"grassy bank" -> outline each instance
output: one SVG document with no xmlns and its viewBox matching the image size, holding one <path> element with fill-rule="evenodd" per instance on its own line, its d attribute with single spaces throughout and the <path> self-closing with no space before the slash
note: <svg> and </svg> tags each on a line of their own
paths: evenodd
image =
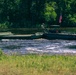
<svg viewBox="0 0 76 75">
<path fill-rule="evenodd" d="M 3 29 L 5 28 L 2 29 L 1 27 L 0 32 L 8 32 L 8 31 L 13 33 L 16 34 L 33 34 L 37 32 L 42 32 L 45 31 L 41 28 L 13 28 L 7 29 L 9 28 Z M 72 27 L 73 28 L 69 28 L 65 27 L 67 28 L 59 28 L 62 32 L 65 31 L 65 32 L 76 33 L 76 28 Z M 47 28 L 47 30 L 51 29 L 53 28 Z"/>
<path fill-rule="evenodd" d="M 33 54 L 29 55 L 14 55 L 10 56 L 8 55 L 0 54 L 0 75 L 76 75 L 76 56 L 74 55 L 37 55 Z"/>
</svg>

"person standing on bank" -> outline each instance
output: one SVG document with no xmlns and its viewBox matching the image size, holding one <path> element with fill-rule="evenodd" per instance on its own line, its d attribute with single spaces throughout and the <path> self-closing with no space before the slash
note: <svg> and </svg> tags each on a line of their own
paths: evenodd
<svg viewBox="0 0 76 75">
<path fill-rule="evenodd" d="M 45 24 L 43 22 L 41 26 L 43 30 L 44 28 L 45 30 Z"/>
<path fill-rule="evenodd" d="M 44 32 L 48 31 L 47 30 L 45 27 L 45 24 L 43 22 L 41 26 Z"/>
</svg>

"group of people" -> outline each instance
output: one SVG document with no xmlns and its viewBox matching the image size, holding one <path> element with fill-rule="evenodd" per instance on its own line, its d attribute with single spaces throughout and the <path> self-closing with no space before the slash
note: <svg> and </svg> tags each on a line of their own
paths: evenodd
<svg viewBox="0 0 76 75">
<path fill-rule="evenodd" d="M 43 30 L 46 34 L 46 32 L 57 33 L 61 33 L 61 31 L 59 29 L 55 28 L 53 28 L 49 30 L 46 29 L 48 28 L 46 28 L 44 23 L 43 22 L 41 26 Z"/>
</svg>

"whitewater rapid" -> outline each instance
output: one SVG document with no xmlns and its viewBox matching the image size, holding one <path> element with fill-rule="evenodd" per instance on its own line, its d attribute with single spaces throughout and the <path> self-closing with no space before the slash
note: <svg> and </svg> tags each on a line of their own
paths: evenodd
<svg viewBox="0 0 76 75">
<path fill-rule="evenodd" d="M 50 40 L 42 39 L 28 40 L 23 40 L 15 39 L 17 40 L 10 39 L 12 40 L 7 39 L 3 39 L 1 40 L 0 41 L 0 49 L 3 50 L 4 53 L 8 54 L 17 53 L 21 54 L 34 53 L 43 53 L 47 54 L 45 53 L 49 54 L 53 54 L 68 53 L 76 53 L 76 41 L 74 40 Z"/>
</svg>

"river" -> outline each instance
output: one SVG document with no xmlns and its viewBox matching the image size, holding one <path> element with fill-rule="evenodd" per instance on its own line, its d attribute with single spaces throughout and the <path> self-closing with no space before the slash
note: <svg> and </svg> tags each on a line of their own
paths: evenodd
<svg viewBox="0 0 76 75">
<path fill-rule="evenodd" d="M 28 40 L 23 40 L 15 39 L 17 40 L 10 39 L 12 40 L 7 39 L 4 39 L 0 40 L 0 48 L 4 53 L 9 54 L 17 53 L 21 54 L 34 53 L 40 53 L 51 54 L 55 54 L 70 53 L 74 53 L 75 55 L 76 51 L 76 41 L 74 40 L 50 40 L 42 39 Z"/>
</svg>

